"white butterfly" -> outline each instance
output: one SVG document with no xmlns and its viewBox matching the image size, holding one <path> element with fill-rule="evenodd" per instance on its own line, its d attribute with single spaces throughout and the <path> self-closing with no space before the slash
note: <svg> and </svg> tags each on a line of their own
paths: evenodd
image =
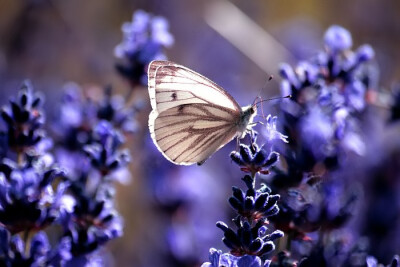
<svg viewBox="0 0 400 267">
<path fill-rule="evenodd" d="M 241 108 L 235 100 L 222 88 L 212 81 L 196 72 L 178 64 L 168 61 L 153 61 L 149 64 L 148 73 L 148 87 L 152 109 L 149 118 L 149 129 L 154 143 L 162 154 L 171 162 L 182 165 L 190 165 L 196 163 L 201 166 L 211 155 L 225 145 L 235 137 L 243 138 L 248 130 L 253 126 L 253 119 L 257 112 L 256 104 Z"/>
</svg>

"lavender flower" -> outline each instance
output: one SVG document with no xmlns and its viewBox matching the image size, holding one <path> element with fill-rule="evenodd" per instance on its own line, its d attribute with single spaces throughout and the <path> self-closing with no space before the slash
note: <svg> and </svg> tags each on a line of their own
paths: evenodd
<svg viewBox="0 0 400 267">
<path fill-rule="evenodd" d="M 34 94 L 32 86 L 29 81 L 25 81 L 19 91 L 18 100 L 10 100 L 10 105 L 3 107 L 1 115 L 7 126 L 8 147 L 18 153 L 22 153 L 26 152 L 41 141 L 44 138 L 45 134 L 41 128 L 44 122 L 44 116 L 41 108 L 42 100 L 42 96 L 38 94 Z"/>
<path fill-rule="evenodd" d="M 64 182 L 60 178 L 64 177 L 64 171 L 55 166 L 54 159 L 48 151 L 53 145 L 51 138 L 44 138 L 46 133 L 42 128 L 45 121 L 43 112 L 41 108 L 42 97 L 33 93 L 33 89 L 29 82 L 25 82 L 19 92 L 18 101 L 10 100 L 10 106 L 3 107 L 2 116 L 7 125 L 7 132 L 2 136 L 7 136 L 9 147 L 16 153 L 17 163 L 8 157 L 14 156 L 6 150 L 0 165 L 0 265 L 9 266 L 61 266 L 71 258 L 70 250 L 71 246 L 69 237 L 60 239 L 59 245 L 52 248 L 46 236 L 42 231 L 32 237 L 33 231 L 41 230 L 57 222 L 60 218 L 61 199 L 69 184 Z M 18 234 L 24 235 L 24 241 Z"/>
<path fill-rule="evenodd" d="M 246 221 L 241 220 L 240 218 L 237 218 L 233 221 L 238 229 L 236 233 L 223 222 L 217 222 L 217 227 L 221 229 L 224 233 L 223 241 L 226 246 L 231 249 L 230 253 L 236 256 L 251 255 L 262 256 L 270 252 L 275 249 L 274 243 L 272 241 L 283 236 L 283 232 L 277 230 L 270 234 L 266 234 L 267 230 L 266 225 L 266 221 L 262 220 L 258 220 L 254 227 L 251 227 L 250 223 Z"/>
<path fill-rule="evenodd" d="M 54 166 L 52 157 L 44 154 L 48 146 L 43 143 L 45 131 L 41 128 L 44 122 L 44 116 L 40 108 L 41 98 L 33 93 L 33 89 L 29 82 L 25 82 L 19 92 L 19 101 L 10 100 L 10 107 L 4 107 L 2 115 L 7 124 L 8 145 L 17 153 L 17 162 L 5 157 L 0 164 L 0 225 L 6 228 L 13 234 L 23 231 L 37 230 L 42 229 L 56 220 L 58 216 L 58 207 L 60 198 L 66 187 L 66 183 L 60 183 L 54 193 L 53 182 L 57 177 L 63 176 L 63 171 Z"/>
<path fill-rule="evenodd" d="M 97 112 L 97 117 L 99 120 L 103 120 L 111 122 L 114 126 L 122 131 L 127 134 L 136 132 L 138 127 L 135 118 L 135 113 L 141 108 L 139 103 L 127 108 L 124 98 L 120 95 L 113 95 L 112 87 L 106 87 L 104 90 L 104 95 L 103 100 L 98 103 Z"/>
<path fill-rule="evenodd" d="M 100 93 L 97 89 L 91 94 L 85 96 L 81 87 L 73 83 L 68 83 L 65 86 L 58 116 L 55 118 L 53 130 L 57 136 L 57 142 L 63 144 L 63 147 L 73 151 L 80 150 L 83 146 L 91 143 L 92 131 L 95 125 L 101 120 L 107 121 L 122 132 L 128 134 L 135 132 L 137 128 L 137 124 L 135 120 L 136 111 L 140 108 L 140 103 L 127 107 L 121 95 L 113 95 L 110 87 L 105 88 L 101 98 L 95 97 Z"/>
<path fill-rule="evenodd" d="M 268 174 L 269 172 L 268 168 L 269 168 L 278 161 L 279 155 L 275 152 L 267 152 L 264 147 L 259 148 L 256 143 L 257 133 L 253 131 L 251 134 L 251 143 L 249 146 L 242 144 L 240 144 L 239 152 L 235 151 L 230 154 L 231 159 L 240 166 L 242 171 L 251 173 L 253 177 L 258 172 L 262 174 Z"/>
<path fill-rule="evenodd" d="M 284 135 L 277 130 L 277 116 L 272 116 L 269 114 L 266 119 L 267 123 L 266 124 L 266 130 L 265 134 L 269 142 L 273 142 L 275 140 L 280 140 L 284 142 L 284 143 L 288 143 L 288 136 Z"/>
<path fill-rule="evenodd" d="M 63 238 L 55 248 L 51 248 L 47 236 L 44 232 L 39 232 L 32 238 L 30 243 L 28 244 L 21 239 L 18 235 L 11 237 L 8 231 L 0 227 L 0 265 L 3 266 L 62 266 L 71 258 L 70 249 L 70 240 L 67 238 Z M 29 253 L 26 253 L 25 248 L 29 246 Z"/>
<path fill-rule="evenodd" d="M 66 179 L 70 184 L 68 192 L 62 199 L 62 215 L 60 221 L 64 227 L 64 236 L 71 238 L 71 252 L 74 257 L 72 263 L 78 261 L 90 262 L 94 256 L 105 243 L 122 235 L 122 219 L 114 207 L 114 201 L 115 189 L 113 184 L 117 172 L 127 167 L 130 157 L 128 151 L 120 149 L 125 140 L 121 132 L 114 126 L 118 126 L 124 131 L 124 122 L 132 120 L 131 116 L 120 111 L 124 109 L 120 104 L 116 105 L 112 100 L 111 91 L 107 88 L 103 101 L 99 103 L 92 101 L 85 101 L 78 97 L 69 97 L 62 108 L 67 107 L 72 104 L 78 108 L 76 124 L 65 124 L 66 129 L 71 129 L 73 134 L 63 140 L 74 144 L 80 144 L 80 146 L 74 146 L 63 152 L 69 154 L 74 160 L 71 165 L 71 169 Z M 86 138 L 80 138 L 83 134 Z"/>
<path fill-rule="evenodd" d="M 118 169 L 126 166 L 130 160 L 128 151 L 121 151 L 117 150 L 124 141 L 122 136 L 119 132 L 114 130 L 110 123 L 106 121 L 100 121 L 96 126 L 93 133 L 93 143 L 85 146 L 84 150 L 90 160 L 93 167 L 99 170 L 102 175 L 106 175 Z"/>
<path fill-rule="evenodd" d="M 168 31 L 169 26 L 167 20 L 162 17 L 153 16 L 141 10 L 137 10 L 133 15 L 132 22 L 127 22 L 123 24 L 122 29 L 124 35 L 122 43 L 117 46 L 116 47 L 114 52 L 116 57 L 126 60 L 126 64 L 119 64 L 116 66 L 119 73 L 127 79 L 128 79 L 133 86 L 140 84 L 146 85 L 147 83 L 146 69 L 148 64 L 153 60 L 160 59 L 167 59 L 162 49 L 165 47 L 170 47 L 174 42 L 174 38 Z"/>
<path fill-rule="evenodd" d="M 268 217 L 274 215 L 276 215 L 279 211 L 277 204 L 280 196 L 278 195 L 270 195 L 271 191 L 264 183 L 257 191 L 254 190 L 253 179 L 248 175 L 242 178 L 248 188 L 245 193 L 240 189 L 236 187 L 232 188 L 233 192 L 233 196 L 229 198 L 229 202 L 239 215 L 244 217 L 251 221 L 256 221 L 262 218 Z"/>
<path fill-rule="evenodd" d="M 65 236 L 70 237 L 71 239 L 71 253 L 77 257 L 91 253 L 110 240 L 114 239 L 122 235 L 122 219 L 118 214 L 114 208 L 114 204 L 108 200 L 97 201 L 82 195 L 78 197 L 75 197 L 75 201 L 73 205 L 73 209 L 71 213 L 67 213 L 63 219 L 63 223 L 65 228 Z"/>
<path fill-rule="evenodd" d="M 350 49 L 352 45 L 352 38 L 350 32 L 342 27 L 341 27 L 337 25 L 332 25 L 326 32 L 324 38 L 325 45 L 335 53 L 336 52 L 341 52 L 345 50 Z"/>
<path fill-rule="evenodd" d="M 366 261 L 367 265 L 367 267 L 376 267 L 385 266 L 382 264 L 378 264 L 378 261 L 373 256 L 369 256 Z M 392 260 L 390 264 L 386 265 L 388 267 L 396 267 L 400 266 L 400 257 L 397 255 L 395 255 Z"/>
<path fill-rule="evenodd" d="M 231 159 L 241 167 L 242 171 L 250 172 L 252 176 L 247 175 L 242 179 L 248 188 L 245 192 L 236 187 L 233 187 L 233 196 L 229 198 L 229 202 L 238 215 L 233 221 L 237 230 L 231 229 L 228 225 L 221 221 L 217 222 L 217 227 L 221 229 L 224 233 L 223 242 L 230 250 L 230 254 L 222 254 L 222 252 L 214 250 L 210 250 L 210 262 L 202 265 L 205 266 L 269 266 L 270 262 L 266 256 L 276 248 L 273 241 L 283 236 L 283 231 L 277 230 L 269 233 L 267 226 L 269 217 L 276 215 L 279 211 L 277 203 L 279 199 L 279 195 L 270 195 L 271 191 L 265 184 L 261 185 L 260 189 L 256 190 L 255 176 L 259 172 L 265 174 L 269 173 L 268 169 L 278 161 L 278 154 L 275 152 L 268 153 L 256 144 L 256 132 L 250 133 L 251 144 L 248 146 L 241 144 L 239 152 L 232 152 L 230 155 Z"/>
<path fill-rule="evenodd" d="M 269 181 L 273 193 L 282 196 L 278 203 L 280 212 L 269 219 L 275 228 L 283 230 L 289 238 L 286 242 L 287 253 L 281 252 L 284 257 L 273 258 L 270 266 L 360 266 L 377 266 L 378 261 L 367 255 L 378 255 L 379 261 L 394 253 L 393 245 L 379 243 L 387 233 L 381 229 L 398 229 L 394 225 L 397 217 L 392 210 L 382 208 L 385 203 L 394 203 L 393 186 L 397 183 L 393 177 L 397 172 L 389 171 L 388 164 L 397 152 L 387 155 L 387 151 L 378 148 L 382 135 L 380 131 L 390 130 L 382 125 L 382 118 L 371 104 L 377 89 L 377 68 L 373 63 L 374 51 L 370 45 L 363 45 L 352 51 L 353 42 L 349 31 L 339 26 L 331 26 L 324 36 L 325 49 L 316 56 L 293 67 L 282 63 L 280 72 L 282 77 L 281 90 L 283 95 L 291 94 L 293 98 L 283 100 L 280 106 L 282 113 L 279 117 L 283 126 L 283 134 L 288 136 L 289 144 L 275 147 L 284 165 L 269 167 L 272 177 Z M 358 250 L 354 244 L 364 234 L 374 247 Z M 393 136 L 390 142 L 391 151 L 397 150 Z M 365 216 L 363 220 L 351 220 L 356 216 Z M 392 111 L 392 118 L 396 109 L 394 104 Z M 371 169 L 369 165 L 381 167 Z M 367 215 L 361 215 L 362 211 L 367 211 Z M 358 209 L 364 206 L 366 210 Z"/>
<path fill-rule="evenodd" d="M 12 233 L 17 233 L 26 230 L 42 229 L 53 222 L 58 216 L 59 199 L 65 190 L 65 184 L 61 182 L 54 193 L 51 185 L 55 178 L 63 174 L 58 168 L 52 168 L 41 166 L 41 162 L 29 157 L 28 161 L 19 166 L 16 163 L 9 160 L 4 160 L 0 165 L 0 224 L 5 227 Z"/>
<path fill-rule="evenodd" d="M 327 50 L 307 62 L 302 62 L 294 69 L 286 64 L 282 64 L 280 72 L 284 80 L 281 84 L 282 94 L 291 94 L 293 98 L 283 101 L 282 109 L 285 122 L 282 123 L 293 148 L 297 146 L 295 150 L 296 158 L 310 157 L 310 163 L 306 165 L 314 166 L 320 161 L 328 168 L 335 167 L 334 163 L 339 163 L 341 156 L 345 153 L 354 152 L 362 156 L 365 152 L 365 146 L 361 130 L 360 119 L 366 108 L 366 95 L 368 90 L 373 90 L 370 86 L 375 84 L 373 75 L 367 67 L 375 54 L 369 45 L 364 45 L 354 52 L 349 51 L 352 45 L 351 35 L 347 30 L 339 26 L 331 26 L 325 34 L 325 42 Z M 284 157 L 289 156 L 281 151 L 277 151 L 282 153 Z M 302 141 L 298 142 L 299 137 Z"/>
<path fill-rule="evenodd" d="M 55 131 L 57 135 L 57 143 L 59 144 L 56 149 L 57 160 L 68 170 L 70 179 L 74 180 L 79 179 L 84 179 L 94 166 L 104 174 L 113 173 L 114 176 L 118 176 L 116 170 L 122 171 L 130 159 L 126 150 L 117 151 L 124 141 L 123 134 L 128 135 L 134 132 L 137 128 L 135 118 L 137 107 L 133 106 L 127 108 L 121 96 L 117 95 L 113 95 L 110 88 L 105 88 L 103 98 L 98 99 L 84 98 L 81 88 L 75 84 L 67 84 L 58 118 L 54 126 Z M 114 177 L 122 182 L 128 180 L 127 177 Z M 85 184 L 86 180 L 81 182 Z"/>
<path fill-rule="evenodd" d="M 210 262 L 203 263 L 200 267 L 222 267 L 226 266 L 233 267 L 266 267 L 270 266 L 270 262 L 271 261 L 267 260 L 262 265 L 262 261 L 259 257 L 247 255 L 242 257 L 237 257 L 232 255 L 228 253 L 221 253 L 223 252 L 212 248 L 211 250 L 210 248 L 210 254 L 209 258 Z"/>
</svg>

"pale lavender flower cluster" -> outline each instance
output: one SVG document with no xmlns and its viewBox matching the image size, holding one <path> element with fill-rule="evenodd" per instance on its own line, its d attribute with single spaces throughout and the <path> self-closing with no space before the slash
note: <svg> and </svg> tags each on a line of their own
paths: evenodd
<svg viewBox="0 0 400 267">
<path fill-rule="evenodd" d="M 69 184 L 61 180 L 65 174 L 55 163 L 51 155 L 42 150 L 41 144 L 46 138 L 46 133 L 42 127 L 45 121 L 42 107 L 43 97 L 33 92 L 32 85 L 28 82 L 23 83 L 16 99 L 11 99 L 8 105 L 4 106 L 1 113 L 6 125 L 1 134 L 8 140 L 3 144 L 9 144 L 2 150 L 6 153 L 2 155 L 0 167 L 0 266 L 41 266 L 48 265 L 59 266 L 71 259 L 71 238 L 61 236 L 59 246 L 51 249 L 45 232 L 36 232 L 47 228 L 51 225 L 59 222 L 61 215 L 62 197 Z"/>
<path fill-rule="evenodd" d="M 279 107 L 281 112 L 278 122 L 287 138 L 288 144 L 282 143 L 276 147 L 283 165 L 271 168 L 272 177 L 268 180 L 273 192 L 280 194 L 279 214 L 270 219 L 276 228 L 282 230 L 289 237 L 284 248 L 272 261 L 271 266 L 377 266 L 376 257 L 387 262 L 399 249 L 394 240 L 384 245 L 381 238 L 386 232 L 379 232 L 378 226 L 397 231 L 394 213 L 389 210 L 383 211 L 381 205 L 395 200 L 390 197 L 389 189 L 381 190 L 389 185 L 383 180 L 378 181 L 380 165 L 388 152 L 381 148 L 377 149 L 381 145 L 381 127 L 384 127 L 385 119 L 376 110 L 375 97 L 379 92 L 377 77 L 377 67 L 374 61 L 374 50 L 368 45 L 363 45 L 352 52 L 352 38 L 349 31 L 335 24 L 327 30 L 324 37 L 325 49 L 309 60 L 300 62 L 295 68 L 283 63 L 280 68 L 282 96 L 291 95 L 291 99 L 284 99 Z M 394 256 L 391 266 L 399 266 L 398 257 Z M 397 172 L 386 172 L 385 177 L 395 177 Z M 386 246 L 386 251 L 375 248 L 379 242 L 381 248 Z M 371 190 L 371 183 L 379 184 L 380 190 L 375 186 Z M 368 240 L 360 245 L 361 240 Z M 381 216 L 377 216 L 378 209 Z"/>
<path fill-rule="evenodd" d="M 238 215 L 233 221 L 237 231 L 220 221 L 216 224 L 224 233 L 223 242 L 230 250 L 229 254 L 211 248 L 209 261 L 202 266 L 272 266 L 276 267 L 347 266 L 352 267 L 371 266 L 385 266 L 381 262 L 390 262 L 389 266 L 400 266 L 398 240 L 389 233 L 399 233 L 397 209 L 399 198 L 395 196 L 399 189 L 397 163 L 400 149 L 399 145 L 398 126 L 394 125 L 398 116 L 398 101 L 393 101 L 391 117 L 377 112 L 376 97 L 379 93 L 377 77 L 377 67 L 373 62 L 374 50 L 367 44 L 352 52 L 352 35 L 344 28 L 334 25 L 327 30 L 324 37 L 325 49 L 309 60 L 301 62 L 294 68 L 286 64 L 281 64 L 281 87 L 283 96 L 291 95 L 291 99 L 284 99 L 279 106 L 280 112 L 279 118 L 268 116 L 265 136 L 269 142 L 260 147 L 256 144 L 256 135 L 250 135 L 251 145 L 240 144 L 239 151 L 230 153 L 231 158 L 242 170 L 253 175 L 242 178 L 248 187 L 247 192 L 235 187 L 228 202 Z M 254 176 L 258 174 L 270 174 L 265 178 L 268 185 L 256 190 Z M 268 228 L 277 229 L 268 235 L 259 220 L 269 221 Z M 284 234 L 286 238 L 279 241 L 279 251 L 273 252 L 275 248 L 273 241 Z M 390 118 L 391 125 L 386 122 L 386 118 Z"/>
<path fill-rule="evenodd" d="M 129 175 L 129 171 L 119 172 L 126 169 L 130 159 L 129 152 L 123 149 L 124 139 L 123 133 L 133 132 L 135 123 L 133 119 L 134 109 L 123 109 L 124 103 L 113 104 L 110 88 L 106 90 L 104 98 L 97 101 L 81 98 L 82 94 L 77 86 L 68 87 L 59 109 L 59 114 L 53 128 L 58 130 L 55 134 L 55 140 L 49 137 L 43 127 L 46 123 L 42 106 L 43 98 L 40 94 L 34 93 L 32 85 L 26 81 L 19 90 L 17 99 L 11 99 L 9 105 L 4 106 L 1 113 L 6 125 L 1 134 L 4 139 L 0 167 L 0 266 L 87 266 L 98 262 L 98 257 L 93 257 L 101 247 L 109 241 L 122 235 L 122 219 L 115 208 L 114 197 L 115 193 L 114 184 L 120 175 Z M 58 231 L 58 244 L 52 247 L 44 230 Z M 55 157 L 50 150 L 56 151 Z"/>
<path fill-rule="evenodd" d="M 147 65 L 153 60 L 165 60 L 166 56 L 163 51 L 163 49 L 172 46 L 174 42 L 174 38 L 169 31 L 169 26 L 168 22 L 164 17 L 154 16 L 142 10 L 138 10 L 133 15 L 131 22 L 127 22 L 122 25 L 123 40 L 115 49 L 115 56 L 126 62 L 116 65 L 117 69 L 121 75 L 127 79 L 131 84 L 133 86 L 140 84 L 147 85 L 147 78 L 146 74 L 147 70 Z"/>
<path fill-rule="evenodd" d="M 248 189 L 244 190 L 237 187 L 232 188 L 232 197 L 229 198 L 229 204 L 234 209 L 237 216 L 232 220 L 237 230 L 232 229 L 225 223 L 221 221 L 217 222 L 217 227 L 223 231 L 224 235 L 222 242 L 230 249 L 229 253 L 223 253 L 215 249 L 210 250 L 209 262 L 204 263 L 202 267 L 218 267 L 225 266 L 240 267 L 244 266 L 265 267 L 270 266 L 271 260 L 268 259 L 272 254 L 275 248 L 274 240 L 283 237 L 284 233 L 278 229 L 273 231 L 268 227 L 270 218 L 279 214 L 278 202 L 281 196 L 272 193 L 270 189 L 266 184 L 262 183 L 260 188 L 256 189 L 256 175 L 261 174 L 268 174 L 270 169 L 278 162 L 279 156 L 276 152 L 272 151 L 265 146 L 259 147 L 256 142 L 257 137 L 257 133 L 253 131 L 250 134 L 250 145 L 240 144 L 239 152 L 233 151 L 230 156 L 233 162 L 239 165 L 240 169 L 245 172 L 250 173 L 250 175 L 245 175 L 242 179 Z M 275 125 L 270 125 L 269 128 L 274 128 L 274 134 L 284 141 L 283 135 L 276 131 Z"/>
<path fill-rule="evenodd" d="M 367 103 L 367 92 L 375 89 L 377 85 L 376 70 L 371 62 L 374 56 L 374 50 L 368 45 L 364 45 L 351 52 L 352 40 L 350 33 L 345 29 L 339 26 L 332 26 L 326 31 L 324 39 L 326 51 L 320 53 L 309 61 L 300 62 L 294 69 L 287 64 L 282 64 L 280 70 L 283 79 L 281 86 L 283 95 L 292 95 L 292 99 L 284 101 L 281 107 L 287 121 L 284 127 L 290 127 L 289 140 L 298 136 L 302 141 L 302 150 L 317 161 L 325 161 L 339 160 L 339 153 L 350 151 L 362 155 L 366 153 L 366 145 L 363 139 L 359 117 L 364 113 Z"/>
</svg>

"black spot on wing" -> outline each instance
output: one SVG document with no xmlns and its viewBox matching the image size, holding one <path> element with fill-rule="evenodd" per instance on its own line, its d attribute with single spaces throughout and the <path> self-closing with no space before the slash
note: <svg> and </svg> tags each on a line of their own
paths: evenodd
<svg viewBox="0 0 400 267">
<path fill-rule="evenodd" d="M 177 96 L 176 92 L 173 92 L 171 95 L 171 97 L 173 101 L 177 100 Z"/>
<path fill-rule="evenodd" d="M 179 113 L 183 113 L 184 108 L 189 104 L 182 104 L 178 106 L 178 111 Z"/>
</svg>

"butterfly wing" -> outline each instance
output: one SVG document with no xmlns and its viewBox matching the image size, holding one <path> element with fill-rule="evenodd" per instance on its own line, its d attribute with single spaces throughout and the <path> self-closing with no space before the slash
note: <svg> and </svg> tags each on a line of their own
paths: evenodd
<svg viewBox="0 0 400 267">
<path fill-rule="evenodd" d="M 234 138 L 238 130 L 237 122 L 240 120 L 241 110 L 236 101 L 225 91 L 215 83 L 201 75 L 185 67 L 169 61 L 153 61 L 149 64 L 148 75 L 148 86 L 152 109 L 149 118 L 149 127 L 152 139 L 160 151 L 167 159 L 176 164 L 189 165 L 196 163 L 201 164 L 216 151 Z"/>
</svg>

